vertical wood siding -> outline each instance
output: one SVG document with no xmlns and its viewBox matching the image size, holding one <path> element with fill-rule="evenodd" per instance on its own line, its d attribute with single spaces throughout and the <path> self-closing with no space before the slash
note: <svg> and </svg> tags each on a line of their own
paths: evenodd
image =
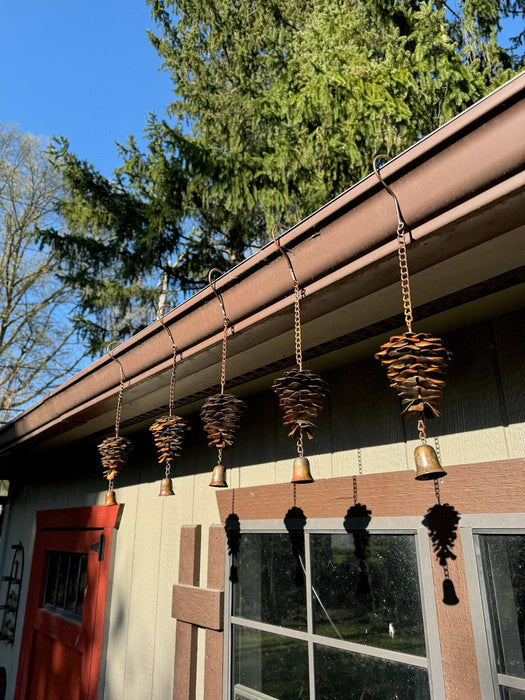
<svg viewBox="0 0 525 700">
<path fill-rule="evenodd" d="M 172 586 L 178 579 L 180 529 L 183 525 L 202 524 L 201 583 L 207 580 L 208 526 L 219 521 L 215 490 L 208 486 L 217 451 L 208 447 L 197 415 L 191 417 L 192 427 L 181 459 L 172 467 L 175 497 L 158 498 L 163 469 L 157 463 L 149 431 L 128 435 L 137 447 L 127 471 L 115 481 L 118 501 L 125 504 L 115 544 L 115 566 L 112 584 L 104 691 L 104 700 L 171 700 L 173 691 L 173 664 L 176 622 L 171 617 Z M 431 441 L 437 436 L 443 466 L 457 464 L 525 457 L 525 319 L 523 310 L 443 336 L 454 356 L 447 379 L 442 418 L 427 424 Z M 322 414 L 315 439 L 304 446 L 316 479 L 414 468 L 412 455 L 417 439 L 415 423 L 401 420 L 397 397 L 388 386 L 384 371 L 372 357 L 348 366 L 335 368 L 323 374 L 331 386 L 330 398 Z M 63 477 L 48 478 L 52 468 L 48 455 L 45 468 L 35 460 L 32 476 L 18 485 L 16 501 L 10 508 L 3 536 L 2 573 L 6 570 L 11 543 L 22 541 L 29 559 L 24 584 L 27 588 L 36 510 L 104 503 L 104 483 L 95 441 L 54 455 L 56 469 L 63 469 Z M 247 407 L 234 448 L 225 451 L 228 484 L 234 488 L 290 481 L 295 446 L 283 425 L 269 381 L 267 390 L 246 399 Z M 0 665 L 7 665 L 9 686 L 12 691 L 22 623 L 19 619 L 15 646 L 0 646 Z M 204 699 L 204 634 L 199 634 L 197 698 Z"/>
</svg>

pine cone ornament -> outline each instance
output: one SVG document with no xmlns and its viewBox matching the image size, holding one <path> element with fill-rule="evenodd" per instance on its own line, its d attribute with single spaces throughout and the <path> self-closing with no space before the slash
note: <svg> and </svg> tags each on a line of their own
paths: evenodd
<svg viewBox="0 0 525 700">
<path fill-rule="evenodd" d="M 113 436 L 107 438 L 97 446 L 101 457 L 102 463 L 104 470 L 104 476 L 111 481 L 117 476 L 125 465 L 132 450 L 132 443 L 125 437 Z"/>
<path fill-rule="evenodd" d="M 310 440 L 313 436 L 313 431 L 318 414 L 322 408 L 322 404 L 329 391 L 328 383 L 318 375 L 308 370 L 302 370 L 295 368 L 284 373 L 282 377 L 275 380 L 272 387 L 279 399 L 279 405 L 284 414 L 283 425 L 293 427 L 288 435 L 297 438 L 302 430 Z"/>
<path fill-rule="evenodd" d="M 413 416 L 420 418 L 422 413 L 427 418 L 440 416 L 437 406 L 442 403 L 442 391 L 445 385 L 444 376 L 452 355 L 446 350 L 441 339 L 426 333 L 407 332 L 402 335 L 391 337 L 387 343 L 383 344 L 375 356 L 387 370 L 387 375 L 391 387 L 397 391 L 402 403 L 402 416 Z"/>
<path fill-rule="evenodd" d="M 204 429 L 208 438 L 208 443 L 210 447 L 214 446 L 218 449 L 222 449 L 232 444 L 235 433 L 239 426 L 241 416 L 245 406 L 244 402 L 234 395 L 228 394 L 215 394 L 207 399 L 202 407 L 200 415 L 204 425 Z"/>
<path fill-rule="evenodd" d="M 159 463 L 168 462 L 180 456 L 185 432 L 189 429 L 187 422 L 179 416 L 172 416 L 166 415 L 158 418 L 149 428 L 153 435 L 154 442 L 158 453 Z"/>
</svg>

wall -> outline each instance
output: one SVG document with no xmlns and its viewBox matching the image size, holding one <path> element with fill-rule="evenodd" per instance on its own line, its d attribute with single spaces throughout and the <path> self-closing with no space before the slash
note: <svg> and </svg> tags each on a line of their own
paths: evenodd
<svg viewBox="0 0 525 700">
<path fill-rule="evenodd" d="M 159 482 L 164 470 L 156 463 L 149 431 L 129 434 L 136 448 L 127 470 L 115 482 L 119 502 L 125 504 L 114 551 L 115 561 L 108 629 L 108 648 L 104 685 L 104 700 L 167 700 L 172 697 L 175 623 L 171 616 L 172 585 L 178 581 L 178 550 L 181 525 L 202 523 L 201 585 L 206 581 L 208 525 L 219 522 L 215 490 L 207 487 L 217 453 L 206 445 L 199 419 L 195 414 L 182 458 L 173 467 L 175 497 L 158 498 Z M 443 466 L 525 457 L 525 418 L 524 389 L 525 324 L 523 310 L 442 336 L 454 356 L 447 378 L 442 418 L 427 424 L 432 443 L 437 435 Z M 417 442 L 415 423 L 401 420 L 397 398 L 388 387 L 384 371 L 372 357 L 348 366 L 336 367 L 323 374 L 331 386 L 330 398 L 322 415 L 315 439 L 305 447 L 315 479 L 413 468 L 412 451 Z M 3 530 L 2 574 L 9 568 L 11 544 L 22 540 L 26 551 L 25 587 L 28 582 L 36 510 L 104 503 L 104 483 L 96 446 L 105 435 L 66 451 L 54 451 L 53 458 L 36 455 L 23 464 Z M 295 447 L 283 427 L 274 395 L 269 389 L 247 398 L 247 409 L 234 447 L 224 452 L 232 498 L 237 487 L 289 482 Z M 24 611 L 20 612 L 14 646 L 0 645 L 0 664 L 7 667 L 11 695 Z M 199 634 L 198 698 L 203 698 L 203 634 Z"/>
</svg>

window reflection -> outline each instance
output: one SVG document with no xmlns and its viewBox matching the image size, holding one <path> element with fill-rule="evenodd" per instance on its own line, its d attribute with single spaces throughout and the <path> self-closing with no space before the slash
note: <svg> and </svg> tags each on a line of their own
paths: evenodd
<svg viewBox="0 0 525 700">
<path fill-rule="evenodd" d="M 240 617 L 299 630 L 306 630 L 306 593 L 304 575 L 298 576 L 298 562 L 293 550 L 290 537 L 286 534 L 267 534 L 262 537 L 256 534 L 243 534 L 242 541 L 237 558 L 238 580 L 233 588 L 233 615 Z"/>
<path fill-rule="evenodd" d="M 496 663 L 498 673 L 525 679 L 525 537 L 521 535 L 480 535 L 479 540 L 485 589 Z M 525 695 L 522 690 L 520 695 L 512 695 L 514 691 L 507 689 L 510 694 L 502 697 L 521 699 Z"/>
<path fill-rule="evenodd" d="M 425 656 L 425 643 L 414 536 L 408 535 L 376 535 L 358 532 L 357 537 L 367 536 L 366 548 L 350 534 L 317 534 L 311 536 L 312 584 L 314 591 L 314 621 L 316 633 L 358 643 Z"/>
</svg>

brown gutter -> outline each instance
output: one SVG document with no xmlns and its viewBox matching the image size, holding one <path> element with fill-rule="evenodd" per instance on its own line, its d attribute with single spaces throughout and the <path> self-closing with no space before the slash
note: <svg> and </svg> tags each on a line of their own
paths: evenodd
<svg viewBox="0 0 525 700">
<path fill-rule="evenodd" d="M 518 198 L 507 214 L 509 220 L 485 227 L 468 226 L 457 236 L 453 224 L 498 201 L 498 197 L 511 197 L 525 190 L 524 168 L 525 162 L 524 111 L 525 77 L 523 73 L 395 158 L 382 168 L 382 173 L 399 198 L 405 219 L 413 230 L 416 242 L 411 247 L 411 271 L 416 270 L 480 243 L 521 222 L 522 203 Z M 357 297 L 371 290 L 354 282 L 355 272 L 375 266 L 393 253 L 396 221 L 392 200 L 372 174 L 358 183 L 284 234 L 281 240 L 292 256 L 295 273 L 308 292 L 308 300 L 337 282 L 347 285 L 347 294 Z M 118 382 L 118 369 L 107 354 L 67 381 L 12 422 L 0 429 L 0 451 L 56 431 L 62 432 L 105 411 L 114 398 Z M 274 245 L 270 244 L 220 278 L 217 285 L 236 330 L 231 343 L 233 352 L 240 351 L 249 331 L 264 320 L 267 333 L 279 331 L 279 313 L 288 308 L 292 298 L 286 265 Z M 222 317 L 212 290 L 208 286 L 165 317 L 183 357 L 180 376 L 189 376 L 197 370 L 217 364 L 216 346 L 220 340 Z M 146 393 L 152 381 L 168 367 L 171 360 L 171 347 L 160 324 L 154 323 L 118 347 L 114 352 L 125 368 L 126 375 L 137 396 Z M 424 240 L 434 235 L 437 230 L 445 231 L 442 245 L 429 251 Z M 392 281 L 376 274 L 376 286 Z"/>
</svg>

